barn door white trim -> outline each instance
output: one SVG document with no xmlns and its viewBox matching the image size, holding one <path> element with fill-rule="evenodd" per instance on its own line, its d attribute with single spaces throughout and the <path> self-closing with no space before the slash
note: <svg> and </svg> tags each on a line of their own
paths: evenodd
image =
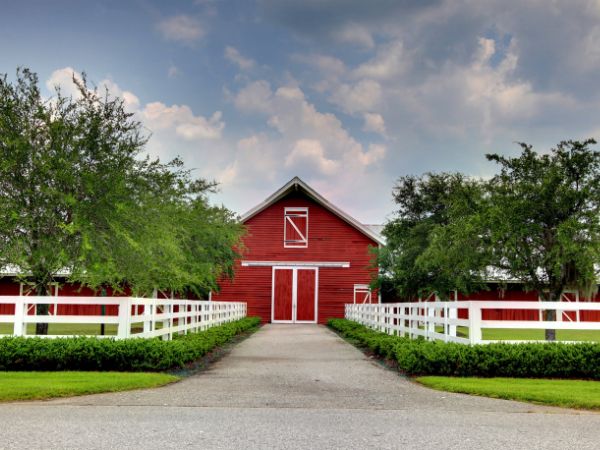
<svg viewBox="0 0 600 450">
<path fill-rule="evenodd" d="M 271 323 L 317 323 L 318 319 L 318 300 L 319 278 L 319 267 L 294 266 L 274 266 L 272 269 L 272 282 L 271 305 Z M 313 270 L 315 278 L 314 299 L 314 320 L 311 321 L 297 320 L 297 305 L 298 283 L 298 270 Z M 292 316 L 291 320 L 275 320 L 275 285 L 276 277 L 275 275 L 277 270 L 292 270 Z"/>
<path fill-rule="evenodd" d="M 284 207 L 284 248 L 304 248 L 308 247 L 308 207 Z M 288 225 L 292 227 L 298 236 L 288 236 Z"/>
</svg>

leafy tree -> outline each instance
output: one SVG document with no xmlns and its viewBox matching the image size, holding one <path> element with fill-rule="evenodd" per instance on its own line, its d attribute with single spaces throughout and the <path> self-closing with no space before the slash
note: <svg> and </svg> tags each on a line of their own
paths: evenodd
<svg viewBox="0 0 600 450">
<path fill-rule="evenodd" d="M 563 290 L 576 289 L 589 297 L 596 290 L 600 257 L 600 152 L 589 148 L 596 143 L 592 138 L 584 141 L 565 141 L 558 144 L 550 153 L 540 154 L 534 151 L 530 145 L 521 142 L 522 154 L 516 158 L 509 158 L 494 154 L 487 155 L 488 159 L 500 164 L 500 173 L 490 181 L 490 208 L 488 212 L 488 230 L 492 246 L 493 264 L 524 283 L 527 288 L 538 291 L 545 301 L 559 301 Z M 554 341 L 554 330 L 546 330 L 546 338 Z M 555 311 L 547 311 L 547 320 L 554 320 Z"/>
<path fill-rule="evenodd" d="M 454 289 L 467 293 L 484 288 L 487 269 L 500 269 L 510 278 L 521 281 L 526 289 L 538 291 L 544 300 L 558 302 L 566 289 L 576 289 L 589 298 L 597 288 L 600 263 L 600 152 L 589 148 L 597 142 L 590 139 L 582 142 L 572 141 L 561 142 L 550 153 L 538 154 L 528 144 L 521 144 L 522 152 L 519 157 L 509 158 L 494 154 L 486 155 L 489 160 L 498 163 L 501 171 L 488 182 L 469 179 L 460 174 L 428 174 L 419 178 L 411 176 L 400 178 L 394 190 L 394 198 L 399 207 L 397 217 L 388 223 L 384 231 L 388 241 L 387 248 L 379 252 L 379 259 L 384 275 L 391 279 L 400 295 L 410 299 L 435 291 L 444 298 Z M 546 311 L 546 320 L 554 320 L 556 311 Z M 554 340 L 554 329 L 546 331 L 546 339 Z"/>
<path fill-rule="evenodd" d="M 435 292 L 445 299 L 456 289 L 466 292 L 484 287 L 480 272 L 473 269 L 485 267 L 485 252 L 476 246 L 466 246 L 465 241 L 473 239 L 471 232 L 478 223 L 476 212 L 480 210 L 484 202 L 482 183 L 458 173 L 428 173 L 421 177 L 407 176 L 401 177 L 394 188 L 393 195 L 398 208 L 395 218 L 386 224 L 383 232 L 387 241 L 387 246 L 378 252 L 378 259 L 384 278 L 390 278 L 400 297 L 412 300 Z"/>
<path fill-rule="evenodd" d="M 89 88 L 84 77 L 82 82 L 75 79 L 79 92 L 75 98 L 63 96 L 58 89 L 54 98 L 44 99 L 40 94 L 37 75 L 26 69 L 17 70 L 16 82 L 10 83 L 6 75 L 0 76 L 0 265 L 18 268 L 21 280 L 34 284 L 38 295 L 47 295 L 49 283 L 60 273 L 69 273 L 70 279 L 95 287 L 106 285 L 121 289 L 125 284 L 137 293 L 150 293 L 154 288 L 183 292 L 189 289 L 199 292 L 215 288 L 217 276 L 231 273 L 235 253 L 231 249 L 242 233 L 242 229 L 230 212 L 223 208 L 209 207 L 206 195 L 214 189 L 214 184 L 192 177 L 179 160 L 164 163 L 142 157 L 146 140 L 141 125 L 124 107 L 122 100 Z M 38 324 L 37 334 L 47 334 L 47 324 Z M 37 314 L 48 314 L 48 305 L 39 305 Z"/>
</svg>

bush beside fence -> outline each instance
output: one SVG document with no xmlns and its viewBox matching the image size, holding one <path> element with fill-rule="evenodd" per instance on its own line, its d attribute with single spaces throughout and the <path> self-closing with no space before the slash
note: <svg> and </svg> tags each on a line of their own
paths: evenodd
<svg viewBox="0 0 600 450">
<path fill-rule="evenodd" d="M 211 350 L 226 343 L 238 334 L 256 327 L 260 324 L 260 317 L 247 317 L 240 320 L 211 328 L 201 332 L 175 336 L 173 341 L 164 341 L 157 338 L 151 339 L 143 339 L 135 338 L 120 340 L 89 337 L 60 338 L 52 339 L 13 337 L 0 338 L 0 371 L 59 371 L 70 370 L 93 371 L 157 371 L 180 368 L 202 357 Z"/>
<path fill-rule="evenodd" d="M 359 346 L 368 348 L 378 356 L 395 361 L 400 371 L 410 375 L 470 376 L 487 377 L 560 378 L 587 379 L 600 379 L 600 343 L 538 343 L 467 345 L 398 337 L 375 331 L 357 323 L 343 319 L 331 319 L 327 324 L 343 336 Z"/>
</svg>

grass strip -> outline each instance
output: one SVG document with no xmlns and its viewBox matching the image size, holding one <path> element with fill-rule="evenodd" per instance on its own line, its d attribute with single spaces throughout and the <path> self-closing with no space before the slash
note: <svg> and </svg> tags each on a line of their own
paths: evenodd
<svg viewBox="0 0 600 450">
<path fill-rule="evenodd" d="M 533 379 L 515 378 L 466 378 L 431 376 L 416 377 L 416 381 L 426 386 L 437 390 L 511 400 L 525 401 L 555 406 L 584 409 L 600 410 L 600 381 L 573 380 Z"/>
<path fill-rule="evenodd" d="M 63 371 L 65 372 L 0 372 L 0 401 L 35 400 L 91 394 L 106 392 L 114 392 L 145 388 L 153 388 L 177 381 L 180 377 L 162 373 L 87 372 Z"/>
</svg>

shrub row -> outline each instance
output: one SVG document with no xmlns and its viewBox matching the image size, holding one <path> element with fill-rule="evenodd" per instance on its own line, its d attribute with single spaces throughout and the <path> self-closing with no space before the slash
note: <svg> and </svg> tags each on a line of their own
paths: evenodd
<svg viewBox="0 0 600 450">
<path fill-rule="evenodd" d="M 212 328 L 201 332 L 177 336 L 173 341 L 165 341 L 158 339 L 134 339 L 118 340 L 87 337 L 59 338 L 55 339 L 12 337 L 0 338 L 0 371 L 54 371 L 71 370 L 94 371 L 158 371 L 183 367 L 187 364 L 200 358 L 214 348 L 224 344 L 240 333 L 259 326 L 260 319 L 256 317 L 248 317 L 243 319 Z"/>
<path fill-rule="evenodd" d="M 414 340 L 377 332 L 357 323 L 343 319 L 331 319 L 328 324 L 343 336 L 360 346 L 368 348 L 377 355 L 397 362 L 399 370 L 409 375 L 469 376 L 488 377 L 557 378 L 600 379 L 600 343 L 591 343 L 566 344 L 562 343 L 536 343 L 506 344 L 500 343 L 476 345 L 468 345 L 436 341 Z"/>
</svg>

